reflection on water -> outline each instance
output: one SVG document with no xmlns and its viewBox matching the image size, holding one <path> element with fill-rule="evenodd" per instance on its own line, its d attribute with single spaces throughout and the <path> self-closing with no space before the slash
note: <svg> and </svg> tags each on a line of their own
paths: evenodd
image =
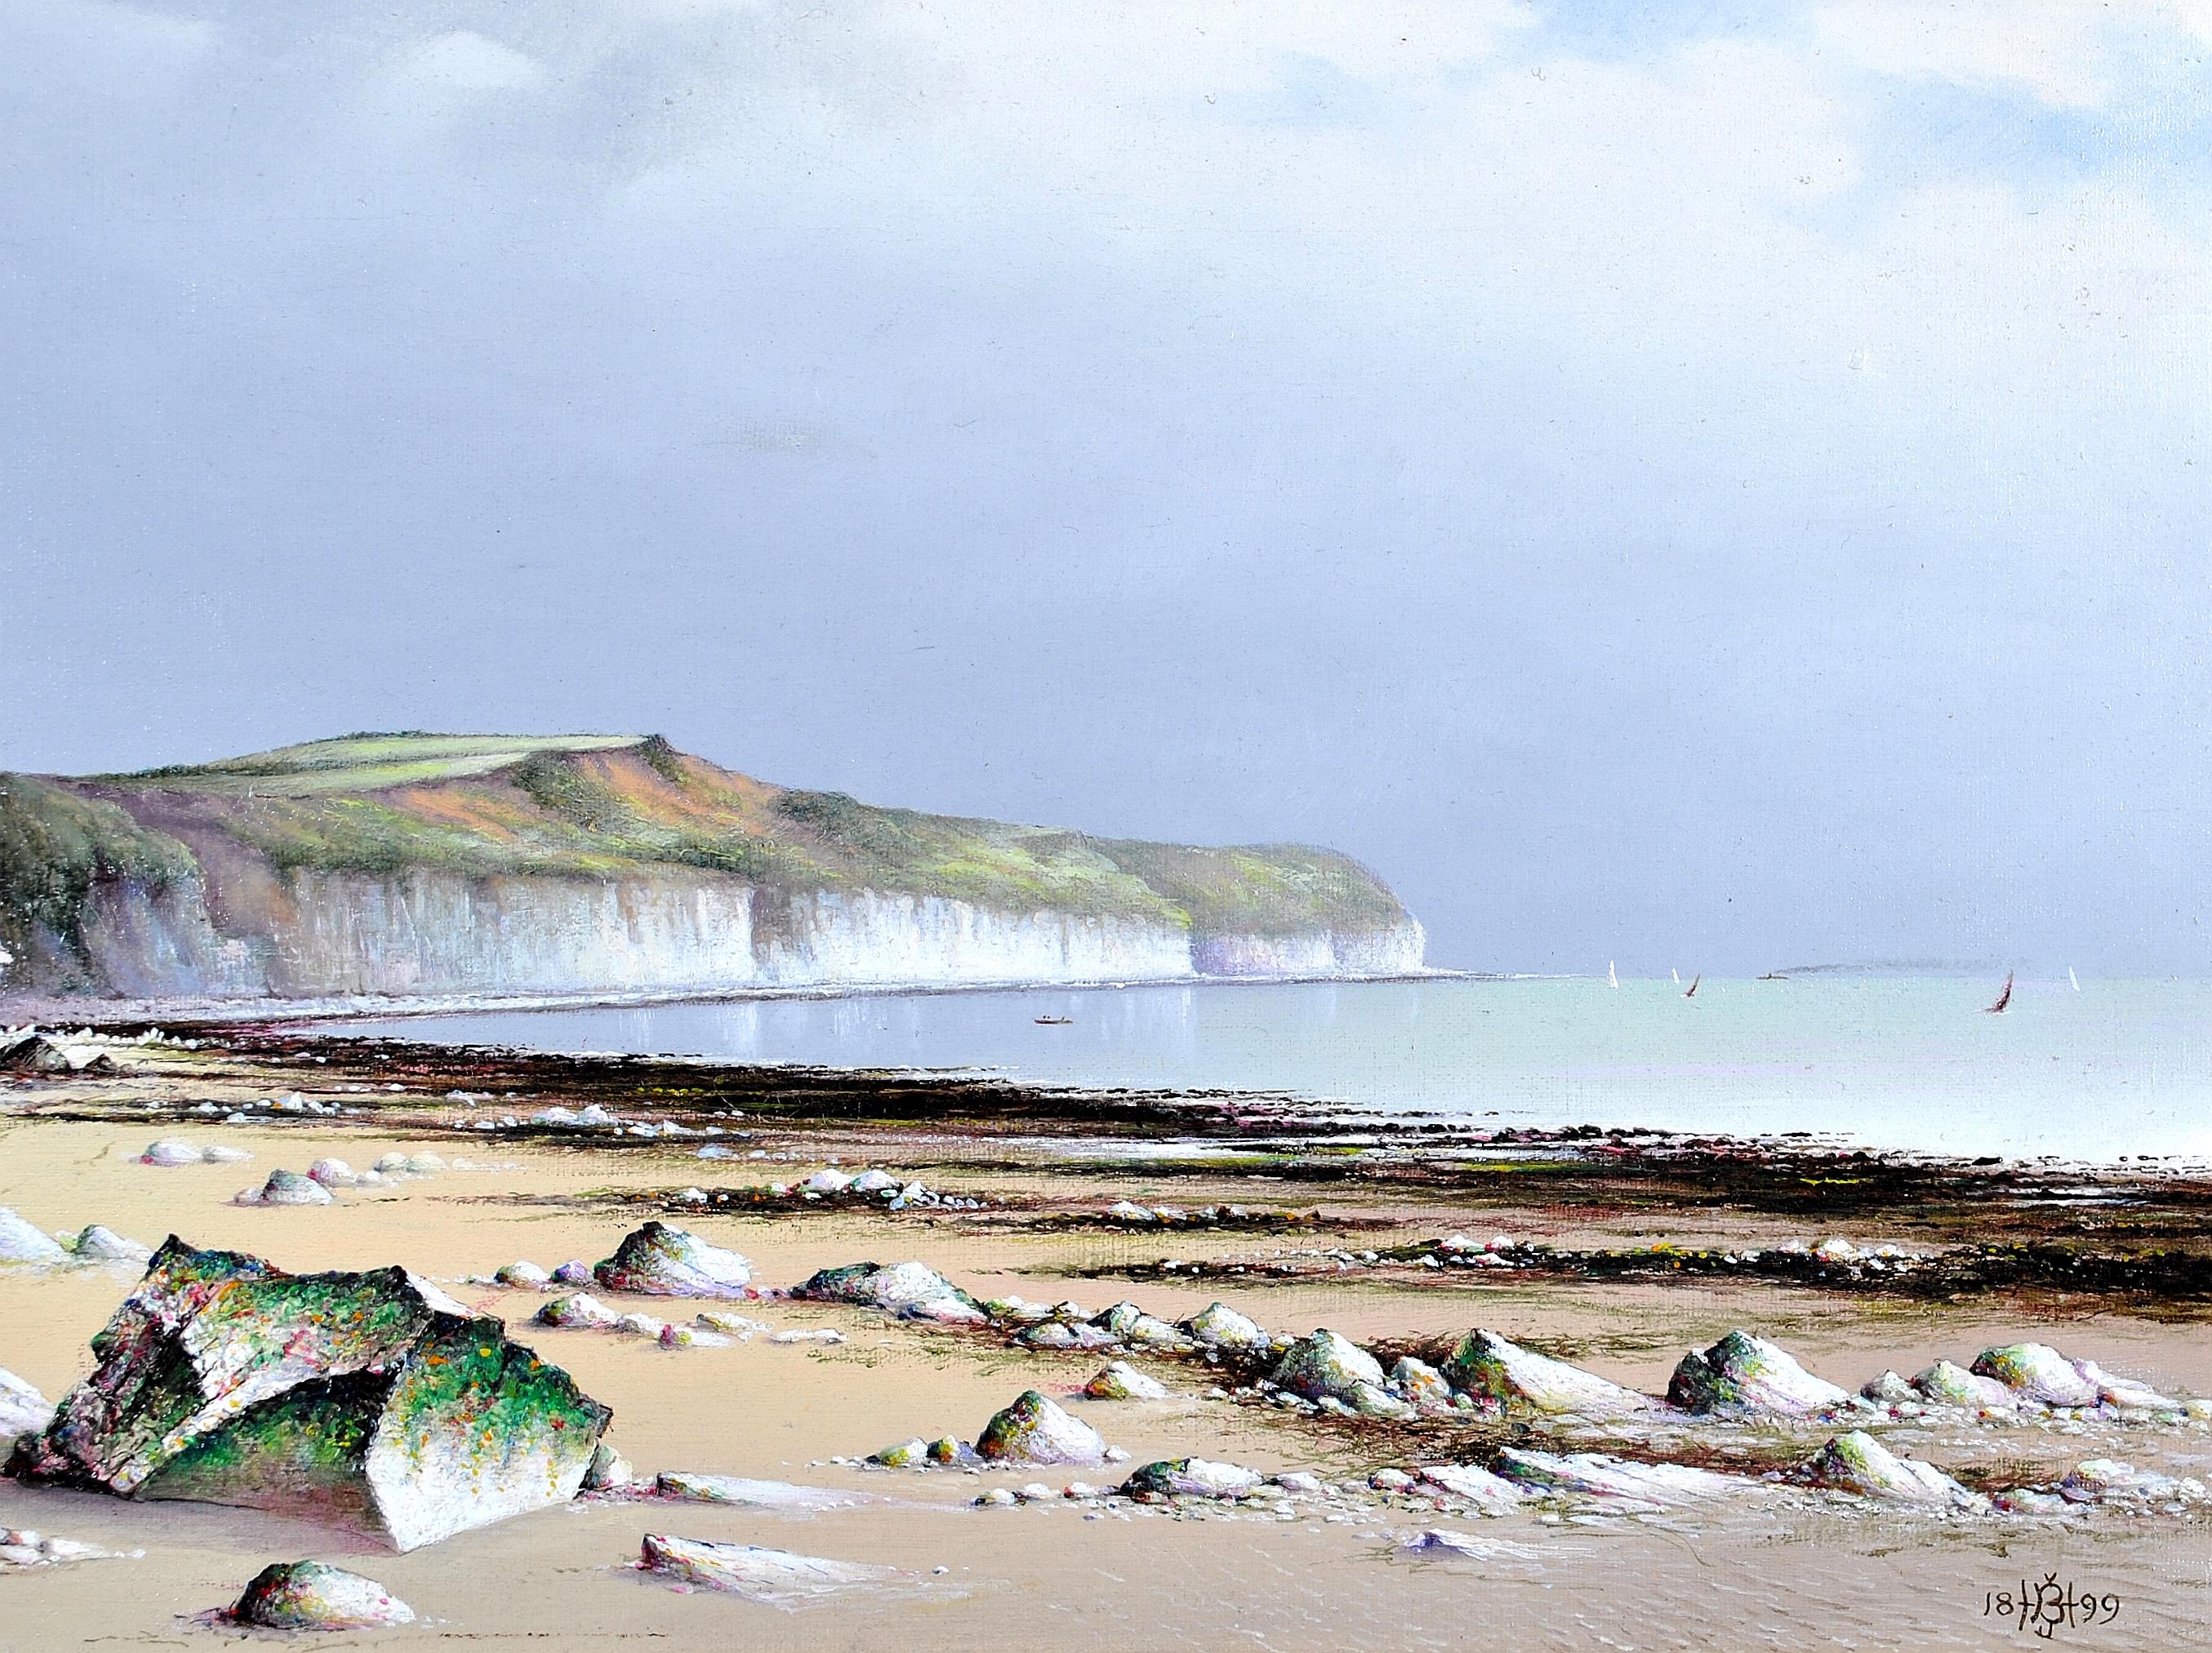
<svg viewBox="0 0 2212 1653">
<path fill-rule="evenodd" d="M 1944 978 L 1705 981 L 1693 1001 L 1669 984 L 1550 980 L 1167 986 L 769 1000 L 421 1017 L 337 1026 L 448 1041 L 507 1043 L 551 1050 L 695 1053 L 730 1059 L 861 1067 L 985 1069 L 1039 1082 L 1097 1087 L 1282 1089 L 1359 1109 L 1490 1117 L 1501 1124 L 1632 1124 L 1741 1134 L 1801 1130 L 1841 1133 L 1875 1145 L 1960 1153 L 2110 1159 L 2136 1154 L 2212 1157 L 2212 984 L 2021 982 L 2006 1014 L 1985 1014 L 1990 984 Z"/>
</svg>

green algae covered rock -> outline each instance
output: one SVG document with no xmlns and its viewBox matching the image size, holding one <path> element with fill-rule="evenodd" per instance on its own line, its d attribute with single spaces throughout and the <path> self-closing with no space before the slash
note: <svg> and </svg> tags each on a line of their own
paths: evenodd
<svg viewBox="0 0 2212 1653">
<path fill-rule="evenodd" d="M 1646 1397 L 1579 1368 L 1528 1350 L 1493 1332 L 1480 1328 L 1465 1337 L 1443 1368 L 1443 1376 L 1456 1388 L 1499 1403 L 1508 1409 L 1595 1417 L 1618 1415 L 1650 1409 L 1653 1403 Z"/>
<path fill-rule="evenodd" d="M 235 1622 L 273 1630 L 305 1631 L 380 1628 L 410 1624 L 416 1620 L 414 1611 L 378 1583 L 349 1571 L 312 1560 L 271 1565 L 254 1577 L 228 1615 Z"/>
<path fill-rule="evenodd" d="M 1032 1389 L 990 1419 L 975 1443 L 975 1450 L 984 1460 L 1004 1463 L 1047 1465 L 1097 1465 L 1106 1461 L 1106 1444 L 1095 1428 L 1072 1415 L 1039 1392 Z"/>
<path fill-rule="evenodd" d="M 1668 1397 L 1670 1403 L 1692 1413 L 1803 1417 L 1836 1411 L 1849 1405 L 1851 1398 L 1843 1389 L 1806 1371 L 1790 1353 L 1767 1340 L 1738 1329 L 1732 1331 L 1707 1350 L 1686 1353 L 1673 1375 Z"/>
<path fill-rule="evenodd" d="M 242 1254 L 197 1250 L 173 1236 L 92 1346 L 98 1367 L 62 1401 L 45 1432 L 20 1439 L 7 1469 L 23 1480 L 61 1483 L 142 1499 L 177 1499 L 273 1510 L 373 1533 L 402 1551 L 574 1496 L 611 1415 L 556 1368 L 508 1339 L 500 1321 L 473 1317 L 399 1268 L 292 1276 Z"/>
</svg>

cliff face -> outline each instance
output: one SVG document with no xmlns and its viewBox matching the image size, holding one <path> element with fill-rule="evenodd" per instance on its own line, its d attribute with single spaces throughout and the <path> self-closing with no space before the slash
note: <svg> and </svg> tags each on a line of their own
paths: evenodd
<svg viewBox="0 0 2212 1653">
<path fill-rule="evenodd" d="M 1422 931 L 1383 885 L 1346 857 L 1301 846 L 1213 849 L 1094 839 L 1073 833 L 875 808 L 836 795 L 793 792 L 723 771 L 649 740 L 377 736 L 326 742 L 203 768 L 78 780 L 0 775 L 0 996 L 82 995 L 153 999 L 716 992 L 763 987 L 1168 980 L 1190 978 L 1392 973 L 1421 966 Z"/>
</svg>

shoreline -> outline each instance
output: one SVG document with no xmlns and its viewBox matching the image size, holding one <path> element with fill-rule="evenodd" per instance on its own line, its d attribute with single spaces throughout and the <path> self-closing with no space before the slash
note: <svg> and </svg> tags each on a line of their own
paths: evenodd
<svg viewBox="0 0 2212 1653">
<path fill-rule="evenodd" d="M 1410 972 L 1235 977 L 1206 975 L 1139 979 L 1051 980 L 1020 979 L 953 983 L 828 983 L 770 987 L 699 990 L 582 990 L 571 994 L 476 994 L 394 996 L 343 995 L 296 999 L 186 998 L 118 999 L 82 997 L 0 996 L 0 1027 L 22 1024 L 102 1029 L 152 1020 L 211 1025 L 278 1025 L 471 1014 L 639 1008 L 672 1005 L 1062 991 L 1128 991 L 1173 988 L 1523 980 L 1551 978 L 1437 967 Z"/>
</svg>

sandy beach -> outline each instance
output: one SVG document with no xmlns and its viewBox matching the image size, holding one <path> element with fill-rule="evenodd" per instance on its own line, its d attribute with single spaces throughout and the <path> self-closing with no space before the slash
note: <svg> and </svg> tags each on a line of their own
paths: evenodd
<svg viewBox="0 0 2212 1653">
<path fill-rule="evenodd" d="M 1276 1104 L 978 1094 L 971 1087 L 879 1077 L 567 1061 L 270 1033 L 207 1032 L 201 1049 L 118 1046 L 105 1072 L 21 1075 L 0 1092 L 0 1202 L 47 1232 L 98 1224 L 156 1245 L 165 1236 L 246 1251 L 295 1273 L 398 1263 L 432 1278 L 613 1409 L 608 1439 L 647 1478 L 660 1471 L 718 1474 L 851 1494 L 855 1501 L 803 1512 L 629 1496 L 592 1496 L 404 1553 L 318 1523 L 210 1505 L 149 1502 L 0 1481 L 0 1523 L 138 1553 L 0 1576 L 0 1648 L 194 1644 L 190 1619 L 234 1597 L 270 1561 L 313 1556 L 362 1571 L 408 1601 L 417 1626 L 356 1638 L 579 1649 L 646 1644 L 1054 1647 L 1928 1648 L 2013 1645 L 2033 1629 L 1998 1620 L 1992 1595 L 2050 1577 L 2113 1600 L 2106 1621 L 2058 1632 L 2086 1648 L 2204 1645 L 2212 1520 L 2186 1499 L 2168 1508 L 2083 1505 L 2058 1513 L 1942 1515 L 1761 1481 L 1837 1432 L 1814 1421 L 1595 1426 L 1451 1416 L 1389 1420 L 1291 1408 L 1249 1390 L 1248 1374 L 1139 1351 L 1024 1347 L 1000 1327 L 951 1327 L 776 1296 L 729 1306 L 770 1329 L 725 1347 L 665 1348 L 646 1338 L 527 1323 L 547 1293 L 488 1283 L 501 1266 L 602 1258 L 640 1222 L 659 1216 L 748 1257 L 770 1292 L 857 1260 L 921 1260 L 976 1298 L 1081 1304 L 1088 1314 L 1125 1298 L 1172 1322 L 1220 1299 L 1284 1339 L 1328 1327 L 1381 1353 L 1440 1358 L 1480 1325 L 1650 1396 L 1686 1353 L 1744 1327 L 1782 1344 L 1812 1372 L 1852 1390 L 1942 1359 L 1966 1364 L 1984 1347 L 2039 1341 L 2177 1398 L 2212 1395 L 2203 1301 L 2171 1290 L 2172 1262 L 2203 1246 L 2204 1190 L 2182 1178 L 2087 1187 L 2012 1169 L 1848 1163 L 1808 1202 L 1803 1168 L 1744 1146 L 1674 1141 L 1514 1144 L 1334 1141 Z M 2118 1458 L 2180 1479 L 2212 1460 L 2204 1418 L 1884 1418 L 1880 1433 L 1899 1451 L 1996 1495 L 2057 1484 L 2084 1460 Z M 1599 1500 L 1477 1513 L 1391 1471 L 1482 1461 L 1502 1448 L 1604 1450 L 1740 1474 L 1744 1495 L 1625 1513 Z M 0 1365 L 57 1399 L 90 1368 L 89 1342 L 136 1281 L 128 1262 L 0 1269 Z M 858 1461 L 912 1437 L 974 1436 L 997 1409 L 1036 1388 L 1128 1455 L 1124 1469 L 877 1469 Z M 875 1583 L 789 1610 L 630 1569 L 646 1532 L 769 1547 L 892 1570 Z M 1193 1455 L 1262 1473 L 1316 1472 L 1322 1488 L 1238 1500 L 1055 1497 L 999 1508 L 979 1497 L 1078 1475 L 1106 1487 L 1133 1467 Z M 2138 1262 L 2164 1257 L 2161 1290 L 1964 1283 L 1942 1258 L 2001 1234 L 2008 1244 Z M 1887 1246 L 1943 1281 L 1918 1291 L 1862 1263 L 1823 1280 L 1670 1266 L 1665 1247 L 1740 1256 L 1846 1237 L 1854 1250 Z M 361 1168 L 392 1153 L 435 1156 L 442 1166 L 299 1209 L 233 1203 L 241 1187 L 335 1157 Z M 888 1201 L 768 1193 L 831 1166 L 877 1167 L 939 1197 L 888 1209 Z M 1091 1401 L 1079 1391 L 1108 1359 L 1126 1355 L 1170 1390 L 1158 1401 Z M 550 1107 L 607 1109 L 702 1135 L 639 1136 L 528 1123 Z M 150 1166 L 138 1157 L 156 1139 L 222 1143 L 252 1157 L 234 1163 Z M 1514 1242 L 1485 1269 L 1437 1266 L 1434 1242 L 1458 1233 Z M 1407 1542 L 1436 1529 L 1469 1535 L 1471 1553 Z M 625 1300 L 615 1305 L 684 1319 L 706 1305 Z M 1170 1208 L 1170 1220 L 1109 1218 L 1116 1202 Z M 774 1341 L 774 1332 L 835 1330 L 842 1341 Z"/>
</svg>

